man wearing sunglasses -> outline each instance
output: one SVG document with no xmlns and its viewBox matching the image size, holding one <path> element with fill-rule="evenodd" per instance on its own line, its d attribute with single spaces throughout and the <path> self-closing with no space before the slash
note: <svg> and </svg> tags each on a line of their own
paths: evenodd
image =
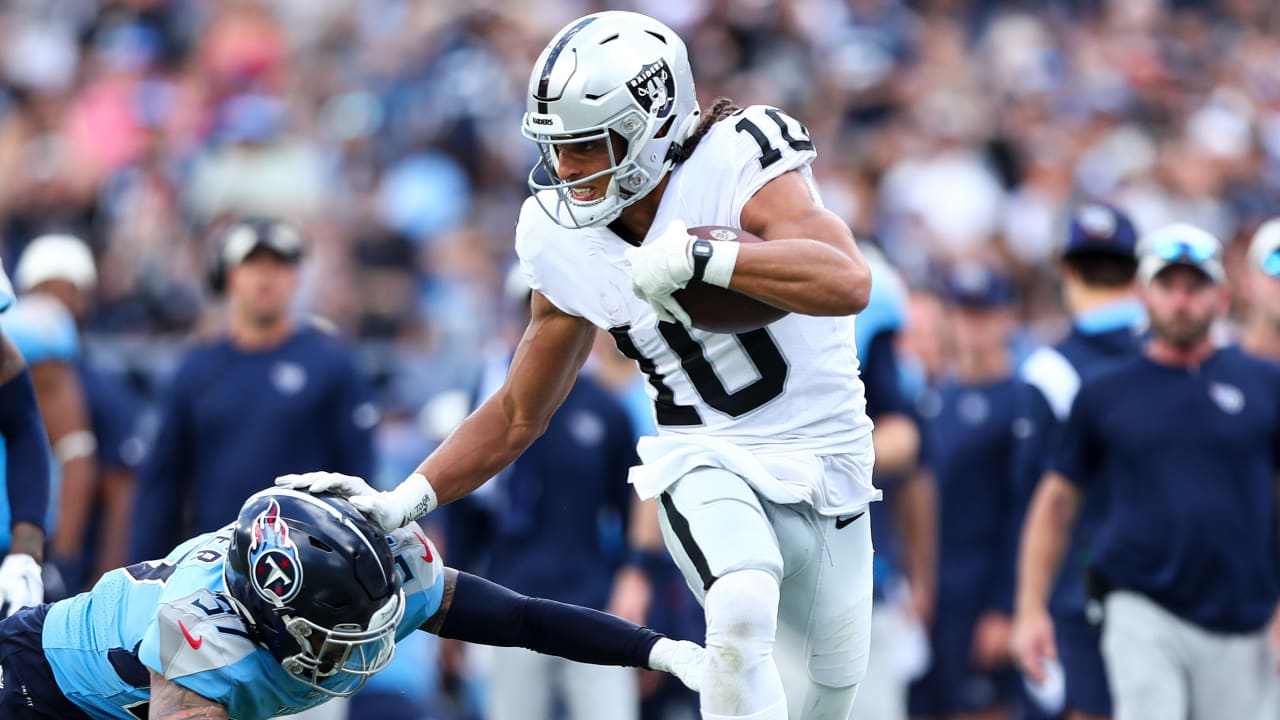
<svg viewBox="0 0 1280 720">
<path fill-rule="evenodd" d="M 1248 301 L 1248 311 L 1241 330 L 1240 347 L 1253 356 L 1280 363 L 1280 218 L 1273 218 L 1260 226 L 1253 236 L 1247 255 L 1247 271 L 1245 285 Z"/>
<path fill-rule="evenodd" d="M 1140 356 L 1119 363 L 1085 383 L 1074 401 L 1057 455 L 1034 497 L 1024 531 L 1016 612 L 1026 638 L 1015 649 L 1022 667 L 1035 676 L 1045 655 L 1052 656 L 1053 624 L 1045 606 L 1077 513 L 1086 497 L 1102 499 L 1092 544 L 1092 571 L 1104 585 L 1102 649 L 1117 720 L 1269 718 L 1276 708 L 1277 677 L 1268 657 L 1266 630 L 1279 599 L 1275 474 L 1280 461 L 1280 371 L 1233 348 L 1217 348 L 1209 332 L 1228 305 L 1220 243 L 1206 232 L 1184 223 L 1156 230 L 1140 241 L 1138 277 L 1151 332 Z"/>
</svg>

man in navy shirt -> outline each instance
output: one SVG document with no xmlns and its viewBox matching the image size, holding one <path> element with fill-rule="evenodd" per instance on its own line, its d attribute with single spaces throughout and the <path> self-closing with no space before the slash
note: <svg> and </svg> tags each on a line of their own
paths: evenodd
<svg viewBox="0 0 1280 720">
<path fill-rule="evenodd" d="M 180 365 L 162 405 L 158 434 L 140 472 L 131 553 L 134 560 L 159 557 L 187 536 L 217 529 L 253 493 L 271 486 L 275 476 L 324 469 L 368 477 L 372 472 L 372 429 L 378 416 L 352 353 L 329 333 L 291 316 L 290 304 L 298 284 L 303 241 L 297 229 L 277 220 L 244 220 L 232 225 L 220 239 L 215 286 L 225 286 L 228 300 L 229 331 L 226 337 L 194 350 Z"/>
<path fill-rule="evenodd" d="M 1009 279 L 980 263 L 960 263 L 947 274 L 943 295 L 947 302 L 949 363 L 943 380 L 923 397 L 919 407 L 924 418 L 925 458 L 936 480 L 939 501 L 938 548 L 938 606 L 930 630 L 931 664 L 927 673 L 911 688 L 912 717 L 986 717 L 1000 713 L 1012 698 L 1013 678 L 1009 667 L 1008 644 L 1014 506 L 1009 476 L 1013 453 L 1017 385 L 1009 343 L 1013 327 L 1013 290 Z"/>
<path fill-rule="evenodd" d="M 1137 329 L 1145 315 L 1133 289 L 1137 233 L 1129 217 L 1111 207 L 1091 203 L 1078 209 L 1071 220 L 1061 263 L 1064 300 L 1073 318 L 1071 332 L 1053 347 L 1041 347 L 1031 353 L 1020 368 L 1020 432 L 1015 453 L 1013 480 L 1020 514 L 1046 471 L 1079 386 L 1115 361 L 1136 356 L 1140 349 Z M 1057 647 L 1065 678 L 1065 705 L 1073 720 L 1099 720 L 1111 715 L 1111 700 L 1099 647 L 1100 635 L 1096 614 L 1089 620 L 1083 570 L 1088 562 L 1087 543 L 1098 510 L 1092 506 L 1100 500 L 1093 497 L 1080 514 L 1062 570 L 1054 586 L 1049 606 L 1055 622 Z M 1055 713 L 1059 708 L 1041 708 Z"/>
<path fill-rule="evenodd" d="M 1275 476 L 1280 458 L 1280 371 L 1233 348 L 1216 348 L 1209 330 L 1227 308 L 1220 244 L 1211 235 L 1188 224 L 1165 226 L 1142 239 L 1138 273 L 1152 333 L 1140 356 L 1120 362 L 1087 382 L 1075 400 L 1049 475 L 1036 491 L 1027 521 L 1020 564 L 1015 652 L 1028 675 L 1040 680 L 1043 659 L 1055 655 L 1053 624 L 1046 606 L 1074 518 L 1087 494 L 1104 497 L 1092 540 L 1092 570 L 1105 588 L 1102 651 L 1118 720 L 1145 720 L 1273 717 L 1277 679 L 1266 645 L 1266 631 L 1279 597 Z"/>
</svg>

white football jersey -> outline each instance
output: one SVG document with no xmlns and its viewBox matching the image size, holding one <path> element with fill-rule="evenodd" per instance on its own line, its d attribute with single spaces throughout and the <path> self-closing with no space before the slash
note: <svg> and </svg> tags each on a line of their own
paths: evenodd
<svg viewBox="0 0 1280 720">
<path fill-rule="evenodd" d="M 757 454 L 800 452 L 815 455 L 869 453 L 871 422 L 866 416 L 864 390 L 859 376 L 852 317 L 816 317 L 792 313 L 762 329 L 736 335 L 712 333 L 671 323 L 659 324 L 653 307 L 633 294 L 624 253 L 629 245 L 607 228 L 568 229 L 558 226 L 531 197 L 522 208 L 516 232 L 516 249 L 531 286 L 562 311 L 586 319 L 611 333 L 623 353 L 635 360 L 648 379 L 660 436 L 687 434 L 714 436 Z M 714 124 L 688 159 L 673 170 L 646 242 L 657 236 L 675 219 L 691 227 L 710 225 L 739 227 L 742 208 L 767 182 L 791 170 L 799 171 L 812 183 L 809 165 L 816 155 L 804 126 L 771 106 L 749 106 Z"/>
</svg>

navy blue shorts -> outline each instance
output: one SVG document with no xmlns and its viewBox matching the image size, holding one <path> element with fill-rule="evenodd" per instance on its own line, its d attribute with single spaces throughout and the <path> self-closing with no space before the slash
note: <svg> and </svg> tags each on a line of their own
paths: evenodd
<svg viewBox="0 0 1280 720">
<path fill-rule="evenodd" d="M 81 709 L 66 698 L 57 684 L 42 648 L 42 627 L 51 604 L 23 609 L 0 622 L 0 720 L 66 719 L 71 720 L 92 720 Z"/>
<path fill-rule="evenodd" d="M 1101 653 L 1101 627 L 1091 623 L 1081 614 L 1062 614 L 1055 618 L 1055 625 L 1059 655 L 1065 675 L 1067 707 L 1086 714 L 1108 717 L 1112 714 L 1111 696 Z"/>
<path fill-rule="evenodd" d="M 950 715 L 979 712 L 1003 706 L 1017 696 L 1016 677 L 1012 669 L 986 671 L 976 668 L 970 659 L 974 628 L 977 620 L 977 613 L 939 610 L 930 629 L 931 664 L 926 674 L 910 686 L 909 693 L 909 705 L 910 715 L 945 717 Z"/>
</svg>

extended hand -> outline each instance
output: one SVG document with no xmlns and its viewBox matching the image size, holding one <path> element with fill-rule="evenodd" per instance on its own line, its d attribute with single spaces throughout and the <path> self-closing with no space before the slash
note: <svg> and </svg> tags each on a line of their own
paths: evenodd
<svg viewBox="0 0 1280 720">
<path fill-rule="evenodd" d="M 652 241 L 637 248 L 629 248 L 624 254 L 631 267 L 632 288 L 635 295 L 653 306 L 660 320 L 690 325 L 691 321 L 688 314 L 671 295 L 675 292 L 685 287 L 694 276 L 694 267 L 689 248 L 693 238 L 682 221 L 676 220 L 671 223 L 665 231 Z"/>
<path fill-rule="evenodd" d="M 275 486 L 308 492 L 314 494 L 329 492 L 349 498 L 359 496 L 372 495 L 377 492 L 362 479 L 358 477 L 338 473 L 318 471 L 299 474 L 282 475 L 275 479 Z"/>
<path fill-rule="evenodd" d="M 1018 612 L 1015 616 L 1010 635 L 1010 649 L 1016 663 L 1025 675 L 1037 684 L 1044 683 L 1046 676 L 1044 660 L 1057 658 L 1054 624 L 1047 611 L 1042 608 L 1034 610 Z"/>
<path fill-rule="evenodd" d="M 705 649 L 698 644 L 688 641 L 677 641 L 662 637 L 654 646 L 650 654 L 650 667 L 655 670 L 665 671 L 674 675 L 691 690 L 699 693 L 704 669 Z"/>
<path fill-rule="evenodd" d="M 44 589 L 40 566 L 31 555 L 19 553 L 11 553 L 0 564 L 0 615 L 7 617 L 23 607 L 39 605 L 42 601 Z"/>
</svg>

